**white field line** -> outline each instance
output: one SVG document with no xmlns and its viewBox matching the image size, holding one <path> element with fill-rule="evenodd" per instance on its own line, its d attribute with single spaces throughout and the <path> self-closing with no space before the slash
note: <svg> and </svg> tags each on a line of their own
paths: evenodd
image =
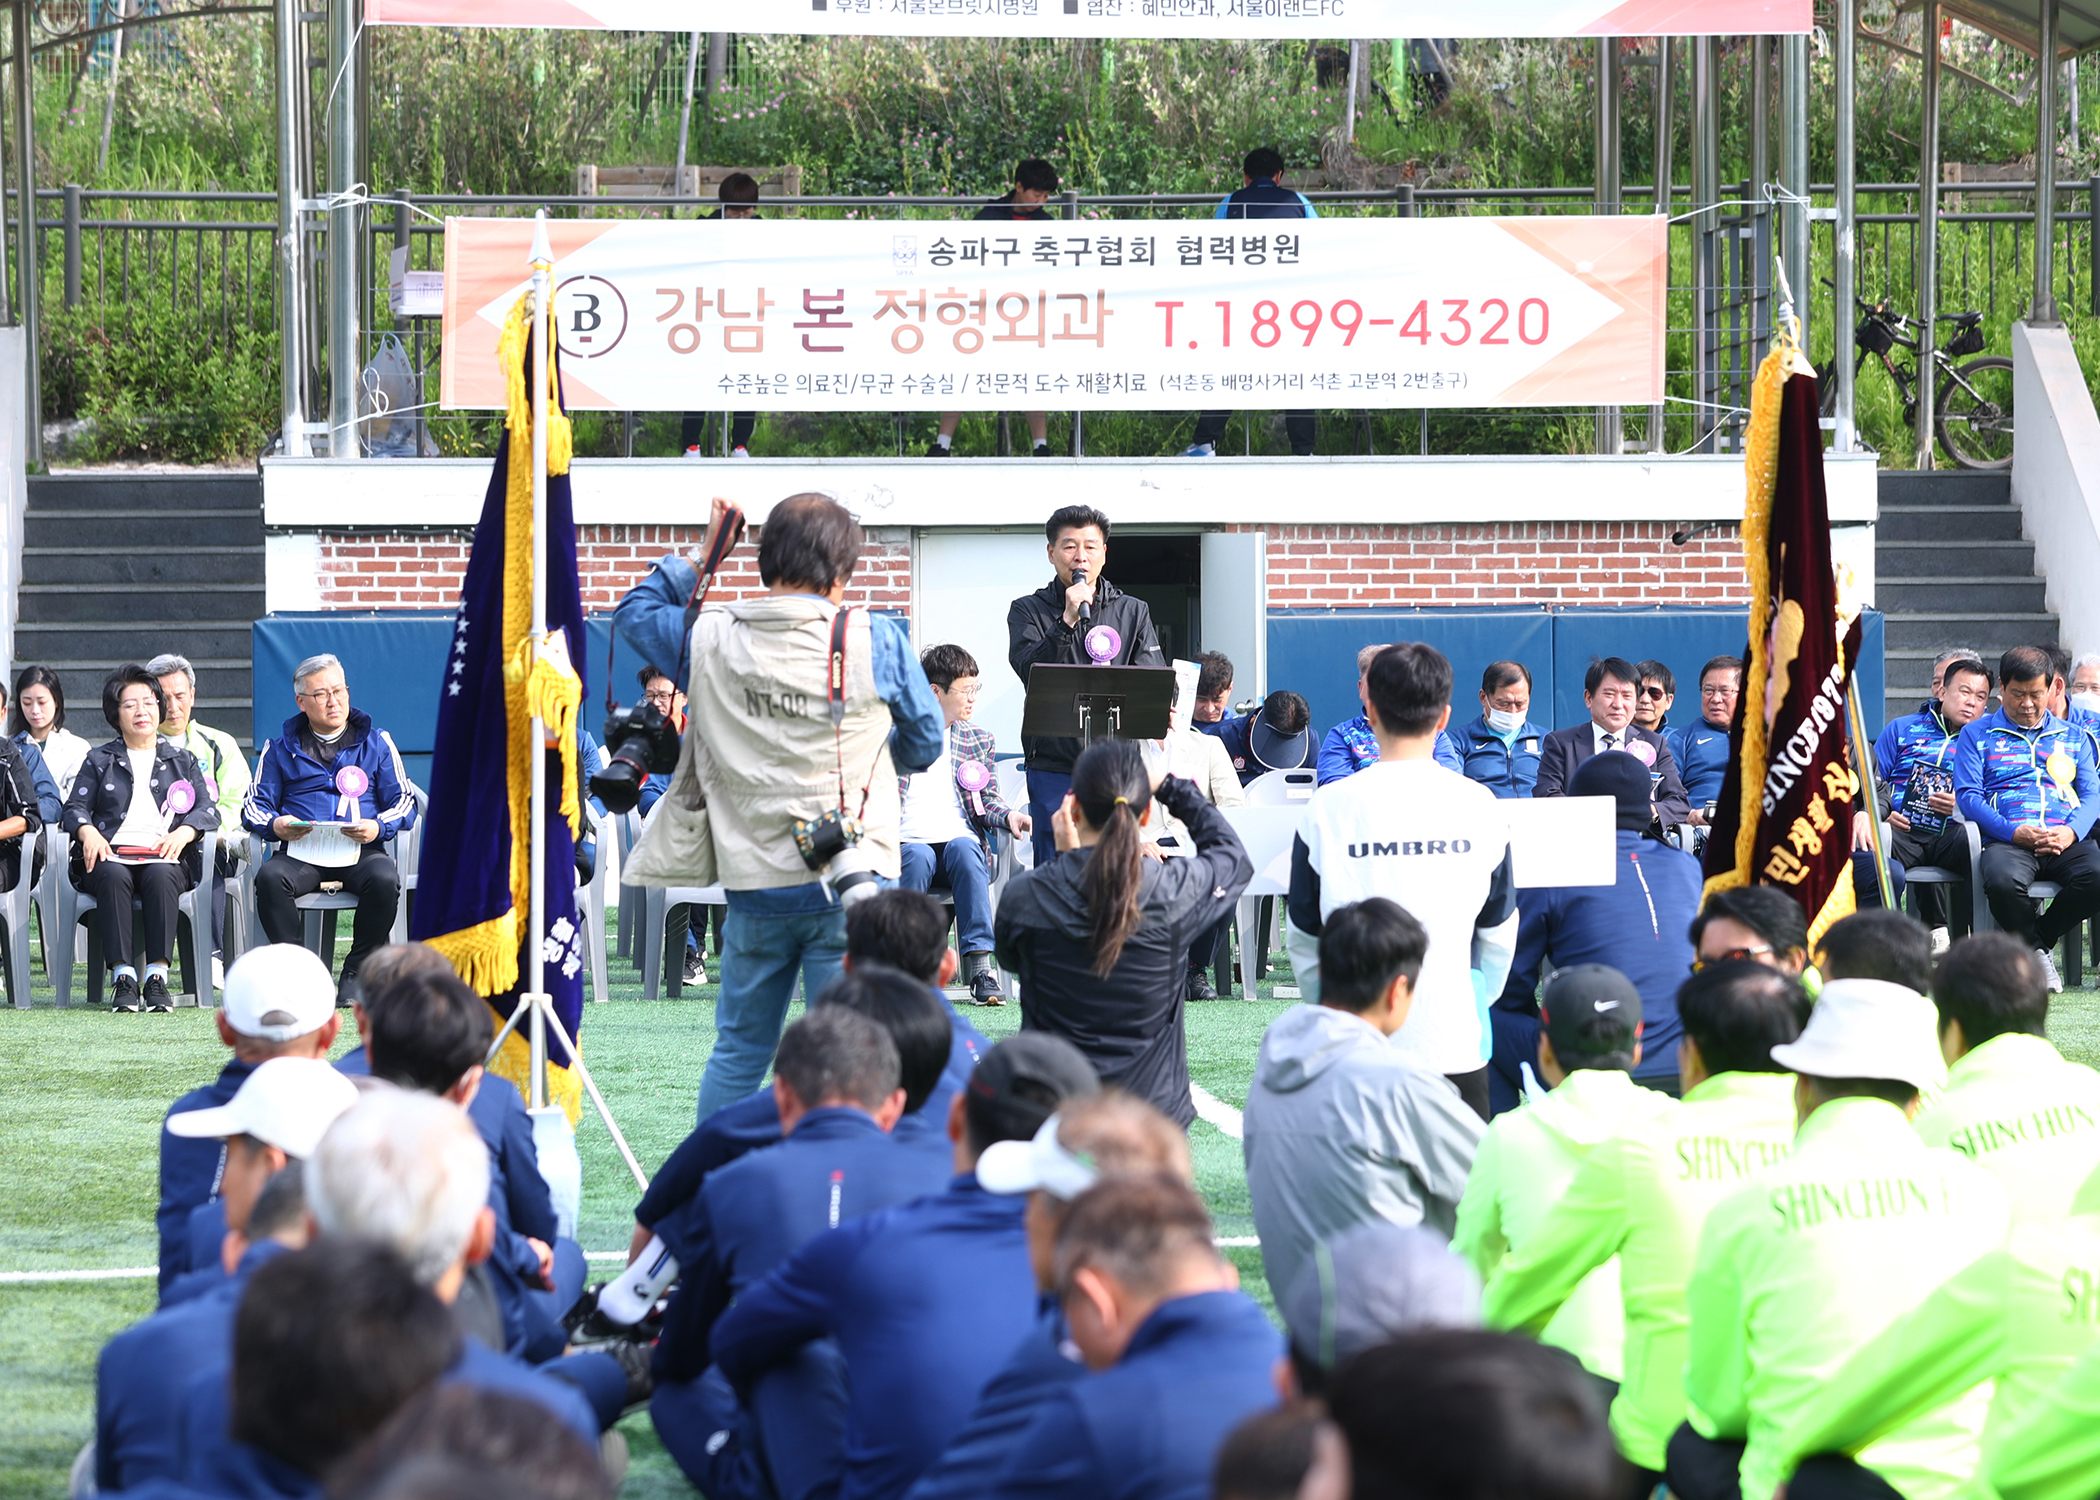
<svg viewBox="0 0 2100 1500">
<path fill-rule="evenodd" d="M 1199 1118 L 1209 1123 L 1231 1139 L 1240 1140 L 1243 1135 L 1242 1112 L 1218 1099 L 1193 1081 L 1190 1086 L 1193 1100 Z"/>
</svg>

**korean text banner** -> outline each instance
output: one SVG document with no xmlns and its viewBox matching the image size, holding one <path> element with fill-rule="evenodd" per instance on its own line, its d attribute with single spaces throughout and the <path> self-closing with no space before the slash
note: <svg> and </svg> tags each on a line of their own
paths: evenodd
<svg viewBox="0 0 2100 1500">
<path fill-rule="evenodd" d="M 414 0 L 367 0 L 363 14 L 369 24 L 684 31 L 695 30 L 884 36 L 1277 39 L 1416 36 L 1509 37 L 1781 34 L 1807 32 L 1811 24 L 1811 0 L 1478 0 L 1458 6 L 1439 0 L 734 0 Z"/>
<path fill-rule="evenodd" d="M 1661 216 L 1431 219 L 979 222 L 719 221 L 565 221 L 551 224 L 565 396 L 570 409 L 958 410 L 973 407 L 1166 410 L 1228 406 L 1455 407 L 1651 404 L 1663 400 L 1667 225 Z M 442 402 L 447 408 L 500 409 L 505 387 L 495 352 L 505 316 L 527 282 L 531 221 L 452 219 L 447 222 Z"/>
</svg>

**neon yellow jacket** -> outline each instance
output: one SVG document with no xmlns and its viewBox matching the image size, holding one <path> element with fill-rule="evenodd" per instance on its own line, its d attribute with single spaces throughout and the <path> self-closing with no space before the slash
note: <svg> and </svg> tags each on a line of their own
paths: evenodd
<svg viewBox="0 0 2100 1500">
<path fill-rule="evenodd" d="M 1677 1106 L 1667 1095 L 1638 1085 L 1623 1071 L 1585 1068 L 1569 1074 L 1543 1098 L 1495 1118 L 1480 1145 L 1457 1214 L 1452 1248 L 1472 1262 L 1486 1284 L 1510 1255 L 1528 1247 L 1567 1190 L 1584 1158 L 1604 1141 L 1622 1133 L 1645 1133 Z M 1617 1266 L 1609 1258 L 1584 1277 L 1540 1331 L 1541 1341 L 1566 1349 L 1601 1379 L 1620 1381 L 1624 1327 Z"/>
<path fill-rule="evenodd" d="M 248 792 L 252 779 L 249 767 L 236 742 L 226 733 L 201 725 L 193 719 L 187 724 L 184 736 L 167 738 L 189 750 L 212 781 L 211 790 L 220 813 L 222 834 L 232 836 L 242 834 L 241 805 Z"/>
<path fill-rule="evenodd" d="M 1539 1331 L 1585 1279 L 1617 1255 L 1624 1312 L 1624 1375 L 1610 1415 L 1619 1448 L 1631 1463 L 1660 1471 L 1668 1438 L 1686 1416 L 1683 1373 L 1689 1317 L 1685 1295 L 1701 1226 L 1712 1206 L 1757 1171 L 1786 1158 L 1795 1129 L 1792 1074 L 1727 1072 L 1698 1083 L 1676 1107 L 1590 1151 L 1545 1222 L 1485 1280 L 1484 1320 L 1490 1328 Z"/>
<path fill-rule="evenodd" d="M 1816 1453 L 1857 1451 L 1897 1426 L 1955 1400 L 1985 1381 L 1996 1381 L 1982 1442 L 1988 1454 L 2001 1431 L 2033 1405 L 2100 1333 L 2100 1214 L 2082 1212 L 2051 1224 L 2017 1225 L 2006 1248 L 1988 1253 L 1957 1274 L 1854 1355 L 1782 1436 L 1779 1447 L 1786 1469 Z"/>
<path fill-rule="evenodd" d="M 2095 1342 L 2072 1363 L 2058 1382 L 2039 1395 L 2021 1414 L 1995 1435 L 1981 1475 L 1963 1493 L 1964 1498 L 1997 1496 L 1999 1500 L 2092 1500 L 2100 1470 L 2100 1342 Z"/>
<path fill-rule="evenodd" d="M 2051 1221 L 2068 1214 L 2073 1196 L 2100 1165 L 2100 1072 L 2065 1060 L 2046 1039 L 2022 1034 L 2003 1034 L 1980 1044 L 1949 1067 L 1946 1090 L 1917 1116 L 1916 1130 L 1928 1144 L 1955 1149 L 1998 1177 L 2006 1189 L 2016 1222 Z"/>
<path fill-rule="evenodd" d="M 1790 1158 L 1720 1202 L 1706 1220 L 1688 1290 L 1691 1319 L 1685 1386 L 1691 1424 L 1706 1437 L 1746 1442 L 1739 1478 L 1744 1500 L 1768 1500 L 1786 1473 L 1781 1435 L 1801 1423 L 1831 1377 L 1861 1346 L 1919 1305 L 1936 1286 L 2005 1240 L 2010 1218 L 2003 1188 L 1989 1175 L 1954 1153 L 1926 1147 L 1899 1108 L 1879 1100 L 1851 1096 L 1823 1104 L 1801 1125 Z M 1908 1421 L 1857 1455 L 1910 1500 L 1944 1500 L 1975 1470 L 1989 1391 L 1980 1387 L 1955 1402 Z"/>
</svg>

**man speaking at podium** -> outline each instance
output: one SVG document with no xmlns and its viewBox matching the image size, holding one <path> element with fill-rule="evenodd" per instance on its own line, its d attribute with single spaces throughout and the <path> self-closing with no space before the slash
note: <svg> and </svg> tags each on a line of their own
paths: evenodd
<svg viewBox="0 0 2100 1500">
<path fill-rule="evenodd" d="M 1166 666 L 1146 603 L 1119 591 L 1103 577 L 1110 520 L 1101 512 L 1080 504 L 1058 509 L 1046 522 L 1047 551 L 1056 578 L 1044 588 L 1014 601 L 1008 614 L 1009 662 L 1026 686 L 1033 664 Z M 1082 746 L 1075 738 L 1023 737 L 1036 868 L 1046 866 L 1056 853 L 1050 819 L 1069 791 L 1072 766 Z"/>
</svg>

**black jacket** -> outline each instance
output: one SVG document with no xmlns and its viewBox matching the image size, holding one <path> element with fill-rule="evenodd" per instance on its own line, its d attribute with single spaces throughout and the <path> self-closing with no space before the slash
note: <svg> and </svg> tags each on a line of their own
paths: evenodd
<svg viewBox="0 0 2100 1500">
<path fill-rule="evenodd" d="M 1063 619 L 1066 587 L 1054 578 L 1043 589 L 1015 600 L 1008 611 L 1009 663 L 1026 687 L 1030 667 L 1037 663 L 1090 665 L 1081 630 L 1066 626 Z M 1146 604 L 1102 579 L 1097 584 L 1087 629 L 1103 624 L 1112 627 L 1122 640 L 1121 651 L 1108 665 L 1167 666 Z M 1076 738 L 1022 738 L 1028 769 L 1068 775 L 1082 747 Z"/>
<path fill-rule="evenodd" d="M 1567 786 L 1578 768 L 1596 754 L 1592 724 L 1587 721 L 1575 727 L 1553 731 L 1541 741 L 1537 776 L 1532 795 L 1539 797 L 1568 795 Z M 1626 738 L 1644 741 L 1656 751 L 1650 770 L 1657 775 L 1652 794 L 1658 823 L 1665 828 L 1688 821 L 1691 803 L 1679 776 L 1673 756 L 1662 735 L 1631 725 L 1624 732 Z"/>
<path fill-rule="evenodd" d="M 121 737 L 91 749 L 83 761 L 65 808 L 62 826 L 72 842 L 72 864 L 76 870 L 82 865 L 77 831 L 90 823 L 107 839 L 122 825 L 132 797 L 132 773 L 124 742 Z M 196 795 L 193 807 L 170 826 L 191 826 L 199 836 L 182 855 L 182 865 L 193 883 L 202 877 L 202 837 L 219 829 L 219 814 L 210 783 L 190 751 L 164 738 L 155 739 L 155 762 L 150 785 L 154 801 L 164 806 L 169 790 L 177 781 L 188 781 Z"/>
<path fill-rule="evenodd" d="M 1184 1008 L 1187 952 L 1195 939 L 1229 913 L 1255 872 L 1235 832 L 1193 782 L 1169 776 L 1157 798 L 1190 832 L 1196 851 L 1193 857 L 1141 862 L 1141 924 L 1125 943 L 1115 967 L 1104 979 L 1092 971 L 1091 924 L 1080 882 L 1093 851 L 1070 850 L 1041 868 L 1016 873 L 1003 891 L 994 919 L 997 961 L 1020 979 L 1023 1030 L 1041 1030 L 1065 1037 L 1089 1057 L 1104 1086 L 1114 1085 L 1147 1100 L 1186 1128 L 1195 1116 L 1188 1080 Z"/>
<path fill-rule="evenodd" d="M 44 825 L 34 779 L 21 748 L 6 736 L 0 734 L 0 821 L 17 816 L 24 817 L 26 824 L 26 837 L 34 842 Z M 0 841 L 0 861 L 13 862 L 21 846 L 21 836 Z"/>
<path fill-rule="evenodd" d="M 1053 221 L 1055 217 L 1040 205 L 1016 205 L 1012 191 L 984 205 L 972 216 L 975 221 L 1013 222 L 1018 221 Z"/>
</svg>

